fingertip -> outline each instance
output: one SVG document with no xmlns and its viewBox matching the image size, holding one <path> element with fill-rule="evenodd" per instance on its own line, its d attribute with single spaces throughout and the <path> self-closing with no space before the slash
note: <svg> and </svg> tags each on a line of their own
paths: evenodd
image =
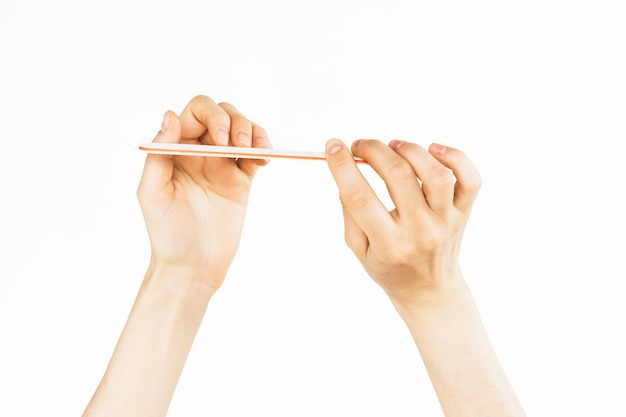
<svg viewBox="0 0 626 417">
<path fill-rule="evenodd" d="M 464 152 L 459 149 L 437 143 L 432 143 L 428 149 L 430 154 L 447 167 L 451 169 L 455 167 L 467 165 L 469 161 L 466 156 Z"/>
<path fill-rule="evenodd" d="M 478 170 L 462 150 L 452 147 L 436 144 L 432 144 L 429 148 L 430 153 L 445 166 L 452 171 L 457 182 L 455 189 L 454 205 L 463 210 L 468 210 L 472 205 L 482 185 L 482 178 Z"/>
<path fill-rule="evenodd" d="M 255 136 L 253 140 L 253 147 L 258 148 L 270 149 L 273 147 L 267 138 L 267 137 L 259 135 L 260 136 Z"/>
<path fill-rule="evenodd" d="M 241 146 L 247 147 L 251 147 L 252 145 L 252 137 L 248 132 L 242 131 L 238 133 L 237 138 L 238 141 Z"/>
<path fill-rule="evenodd" d="M 264 130 L 253 124 L 253 127 L 255 131 L 252 141 L 252 148 L 271 149 L 273 147 L 271 143 L 268 139 L 266 134 Z M 253 159 L 254 163 L 258 166 L 265 166 L 269 164 L 270 160 L 268 159 Z M 263 133 L 258 133 L 259 130 Z"/>
<path fill-rule="evenodd" d="M 225 146 L 229 144 L 229 130 L 225 127 L 220 127 L 215 135 L 215 143 L 218 145 L 223 145 Z"/>
<path fill-rule="evenodd" d="M 326 151 L 327 155 L 331 156 L 335 155 L 343 149 L 345 148 L 345 145 L 341 140 L 333 138 L 333 139 L 328 140 L 326 144 Z"/>
<path fill-rule="evenodd" d="M 401 140 L 394 139 L 389 142 L 388 146 L 395 151 L 397 151 L 405 142 Z"/>
<path fill-rule="evenodd" d="M 204 124 L 208 132 L 210 141 L 208 144 L 225 146 L 229 145 L 232 125 L 230 116 L 225 109 L 218 105 L 214 107 L 209 107 L 202 112 L 197 118 L 199 120 Z"/>
<path fill-rule="evenodd" d="M 467 159 L 462 151 L 455 148 L 437 143 L 432 143 L 428 149 L 429 153 L 438 161 L 447 168 L 453 171 L 456 177 L 466 164 L 464 161 Z"/>
<path fill-rule="evenodd" d="M 257 148 L 271 149 L 272 145 L 268 138 L 268 135 L 266 130 L 257 124 L 251 121 L 252 129 L 252 147 Z"/>
<path fill-rule="evenodd" d="M 181 127 L 180 120 L 176 114 L 172 111 L 169 110 L 165 112 L 161 126 L 161 129 L 155 137 L 154 142 L 172 143 L 176 143 L 180 140 Z"/>
<path fill-rule="evenodd" d="M 448 149 L 447 146 L 437 143 L 432 143 L 429 148 L 429 152 L 434 156 L 442 156 L 446 153 Z"/>
<path fill-rule="evenodd" d="M 266 166 L 270 163 L 270 160 L 268 159 L 255 159 L 251 161 L 255 162 L 253 163 L 259 167 Z"/>
<path fill-rule="evenodd" d="M 433 156 L 436 160 L 447 168 L 454 170 L 458 164 L 460 159 L 462 159 L 462 152 L 454 148 L 438 143 L 432 143 L 428 148 L 429 154 Z"/>
<path fill-rule="evenodd" d="M 166 133 L 169 126 L 170 116 L 170 112 L 168 109 L 164 114 L 161 126 L 161 132 Z"/>
</svg>

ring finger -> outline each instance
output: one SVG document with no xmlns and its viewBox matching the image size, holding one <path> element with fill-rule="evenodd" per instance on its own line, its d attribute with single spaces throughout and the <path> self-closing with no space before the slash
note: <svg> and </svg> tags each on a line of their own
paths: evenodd
<svg viewBox="0 0 626 417">
<path fill-rule="evenodd" d="M 446 215 L 453 206 L 454 190 L 454 179 L 451 171 L 438 161 L 424 148 L 414 143 L 399 141 L 393 141 L 388 145 L 411 164 L 417 176 L 422 181 L 422 190 L 428 205 L 435 213 L 442 215 Z"/>
</svg>

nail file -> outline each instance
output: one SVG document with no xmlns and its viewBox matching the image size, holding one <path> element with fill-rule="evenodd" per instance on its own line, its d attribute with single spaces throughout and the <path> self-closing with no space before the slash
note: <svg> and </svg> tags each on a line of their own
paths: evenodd
<svg viewBox="0 0 626 417">
<path fill-rule="evenodd" d="M 315 160 L 326 160 L 324 152 L 269 149 L 261 148 L 250 148 L 230 146 L 222 146 L 174 143 L 154 143 L 143 143 L 139 145 L 139 149 L 148 153 L 155 154 L 192 156 L 217 157 L 263 159 L 279 158 L 286 159 Z M 355 157 L 355 162 L 360 163 L 366 163 L 362 158 Z"/>
</svg>

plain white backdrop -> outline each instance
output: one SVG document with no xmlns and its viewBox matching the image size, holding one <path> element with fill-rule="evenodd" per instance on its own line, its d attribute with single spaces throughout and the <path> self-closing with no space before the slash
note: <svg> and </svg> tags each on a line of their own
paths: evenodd
<svg viewBox="0 0 626 417">
<path fill-rule="evenodd" d="M 626 213 L 624 147 L 626 136 L 626 14 L 622 1 L 313 1 L 97 1 L 3 1 L 0 5 L 0 353 L 0 416 L 80 415 L 101 378 L 141 282 L 149 257 L 149 247 L 135 193 L 145 157 L 136 146 L 153 138 L 167 108 L 178 112 L 198 93 L 229 102 L 267 129 L 275 148 L 322 150 L 327 138 L 400 138 L 426 145 L 436 141 L 463 149 L 482 173 L 484 184 L 466 233 L 461 262 L 498 355 L 529 416 L 626 416 L 625 304 Z M 342 219 L 336 188 L 324 163 L 273 161 L 255 180 L 240 249 L 222 289 L 212 300 L 171 405 L 169 416 L 327 416 L 372 415 L 387 416 L 442 415 L 420 359 L 404 324 L 343 243 Z M 363 171 L 382 194 L 385 189 L 366 166 Z"/>
</svg>

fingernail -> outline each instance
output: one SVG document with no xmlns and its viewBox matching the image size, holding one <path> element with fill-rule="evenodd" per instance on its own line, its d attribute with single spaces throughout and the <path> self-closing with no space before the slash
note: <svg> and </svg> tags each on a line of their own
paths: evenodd
<svg viewBox="0 0 626 417">
<path fill-rule="evenodd" d="M 327 144 L 327 149 L 329 154 L 332 155 L 336 154 L 338 152 L 342 149 L 342 146 L 340 142 L 338 141 L 332 141 Z"/>
<path fill-rule="evenodd" d="M 447 148 L 446 146 L 440 144 L 434 143 L 432 144 L 431 144 L 430 148 L 432 152 L 437 154 L 442 155 L 446 152 Z"/>
<path fill-rule="evenodd" d="M 238 138 L 240 142 L 247 146 L 251 146 L 252 137 L 247 133 L 245 132 L 241 132 L 238 134 Z"/>
<path fill-rule="evenodd" d="M 354 149 L 360 145 L 361 144 L 361 140 L 359 139 L 357 140 L 355 140 L 352 144 L 352 149 Z"/>
<path fill-rule="evenodd" d="M 228 131 L 224 128 L 220 128 L 218 131 L 216 141 L 220 144 L 224 145 L 228 145 L 229 137 Z"/>
<path fill-rule="evenodd" d="M 400 148 L 404 143 L 404 141 L 398 140 L 393 140 L 389 143 L 389 147 L 394 150 L 396 150 Z"/>
<path fill-rule="evenodd" d="M 166 132 L 169 125 L 170 119 L 169 112 L 166 112 L 164 115 L 161 127 L 161 131 L 164 133 Z"/>
<path fill-rule="evenodd" d="M 256 147 L 266 147 L 270 144 L 269 143 L 268 139 L 262 136 L 261 137 L 257 137 L 254 139 Z"/>
</svg>

